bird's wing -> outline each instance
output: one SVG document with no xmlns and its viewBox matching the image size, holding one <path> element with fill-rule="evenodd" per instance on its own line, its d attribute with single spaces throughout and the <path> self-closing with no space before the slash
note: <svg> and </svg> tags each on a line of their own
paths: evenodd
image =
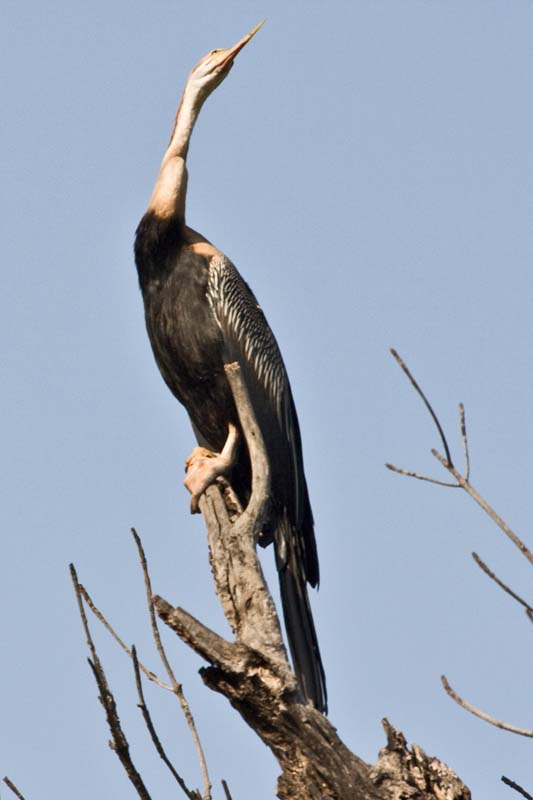
<svg viewBox="0 0 533 800">
<path fill-rule="evenodd" d="M 321 711 L 327 712 L 327 696 L 325 676 L 305 582 L 318 585 L 319 571 L 312 516 L 304 472 L 299 425 L 287 374 L 276 340 L 254 295 L 231 262 L 225 256 L 215 256 L 210 263 L 207 291 L 208 300 L 222 334 L 225 362 L 239 361 L 256 418 L 262 433 L 270 462 L 273 467 L 271 491 L 274 506 L 276 558 L 284 616 L 294 667 L 304 694 Z"/>
<path fill-rule="evenodd" d="M 239 361 L 257 420 L 263 434 L 269 458 L 276 466 L 273 477 L 274 500 L 283 504 L 285 511 L 300 534 L 307 579 L 314 585 L 318 582 L 318 563 L 314 539 L 312 515 L 309 503 L 303 465 L 301 439 L 296 411 L 287 374 L 277 342 L 254 295 L 229 259 L 216 255 L 210 262 L 207 297 L 222 334 L 226 361 Z M 279 554 L 283 560 L 283 542 L 278 542 Z"/>
</svg>

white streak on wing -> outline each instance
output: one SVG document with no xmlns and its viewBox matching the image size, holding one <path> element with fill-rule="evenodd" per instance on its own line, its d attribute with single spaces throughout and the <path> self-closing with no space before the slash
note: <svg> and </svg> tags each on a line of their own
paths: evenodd
<svg viewBox="0 0 533 800">
<path fill-rule="evenodd" d="M 286 379 L 282 359 L 272 333 L 257 302 L 232 264 L 224 256 L 218 255 L 211 258 L 207 291 L 207 298 L 218 325 L 225 336 L 229 336 L 236 346 L 242 351 L 247 362 L 253 366 L 257 379 L 266 391 L 276 411 L 281 424 L 287 422 L 280 414 L 282 407 L 281 399 L 284 395 Z"/>
</svg>

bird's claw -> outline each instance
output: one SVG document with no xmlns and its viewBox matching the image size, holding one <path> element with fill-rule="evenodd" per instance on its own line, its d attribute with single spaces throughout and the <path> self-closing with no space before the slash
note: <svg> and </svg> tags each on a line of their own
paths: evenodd
<svg viewBox="0 0 533 800">
<path fill-rule="evenodd" d="M 185 467 L 186 471 L 186 477 L 183 483 L 192 495 L 190 507 L 192 514 L 199 513 L 199 501 L 206 489 L 219 478 L 228 474 L 234 461 L 237 443 L 239 434 L 235 425 L 231 423 L 228 426 L 228 435 L 221 453 L 215 453 L 203 447 L 195 447 L 186 461 Z"/>
<path fill-rule="evenodd" d="M 207 488 L 215 482 L 218 477 L 225 474 L 229 467 L 228 460 L 219 454 L 214 453 L 202 447 L 196 447 L 187 460 L 185 465 L 186 473 L 184 484 L 191 494 L 190 509 L 192 514 L 200 513 L 199 505 L 200 499 Z"/>
</svg>

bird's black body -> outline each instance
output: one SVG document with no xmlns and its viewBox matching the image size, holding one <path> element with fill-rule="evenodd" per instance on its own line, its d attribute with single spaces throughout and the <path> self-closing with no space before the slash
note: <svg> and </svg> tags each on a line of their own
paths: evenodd
<svg viewBox="0 0 533 800">
<path fill-rule="evenodd" d="M 136 235 L 135 256 L 144 303 L 147 328 L 157 364 L 168 387 L 187 410 L 200 444 L 216 452 L 221 452 L 227 438 L 229 422 L 240 430 L 235 404 L 224 371 L 224 363 L 239 361 L 258 424 L 262 432 L 271 468 L 271 499 L 270 518 L 261 542 L 264 546 L 274 539 L 285 621 L 293 660 L 303 693 L 319 710 L 326 711 L 325 680 L 305 583 L 316 586 L 320 580 L 312 516 L 304 473 L 299 426 L 288 379 L 277 343 L 253 294 L 230 261 L 214 248 L 200 253 L 192 246 L 184 224 L 175 218 L 164 218 L 149 210 L 140 222 Z M 241 434 L 237 459 L 229 479 L 242 502 L 247 503 L 251 485 L 250 465 L 244 439 Z"/>
<path fill-rule="evenodd" d="M 157 364 L 170 390 L 187 409 L 193 425 L 203 440 L 202 444 L 217 452 L 222 450 L 228 433 L 228 422 L 237 423 L 236 411 L 223 368 L 223 342 L 221 333 L 207 301 L 208 264 L 204 257 L 193 252 L 183 241 L 181 226 L 176 226 L 172 220 L 162 220 L 149 211 L 139 225 L 136 236 L 135 253 L 144 304 L 147 328 Z"/>
</svg>

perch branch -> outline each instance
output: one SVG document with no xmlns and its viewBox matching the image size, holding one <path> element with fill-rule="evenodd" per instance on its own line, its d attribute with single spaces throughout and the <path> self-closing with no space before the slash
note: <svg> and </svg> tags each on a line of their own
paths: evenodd
<svg viewBox="0 0 533 800">
<path fill-rule="evenodd" d="M 285 668 L 287 675 L 292 675 L 288 664 L 276 610 L 264 578 L 255 547 L 255 543 L 262 529 L 270 488 L 270 470 L 263 438 L 255 417 L 244 381 L 238 363 L 225 365 L 226 374 L 233 394 L 250 457 L 252 468 L 252 492 L 247 509 L 232 523 L 218 487 L 211 487 L 201 499 L 200 506 L 206 522 L 208 533 L 209 556 L 216 590 L 226 617 L 237 641 L 266 654 Z"/>
<path fill-rule="evenodd" d="M 270 486 L 270 467 L 262 434 L 257 422 L 250 400 L 247 388 L 244 382 L 239 364 L 236 362 L 225 365 L 225 373 L 231 388 L 237 409 L 242 429 L 244 433 L 252 467 L 252 492 L 250 500 L 244 513 L 251 518 L 256 518 L 260 521 L 261 516 L 264 512 L 265 499 L 269 492 Z"/>
<path fill-rule="evenodd" d="M 460 697 L 450 685 L 446 677 L 442 675 L 441 680 L 444 688 L 448 695 L 459 705 L 472 714 L 497 727 L 506 731 L 527 737 L 533 738 L 533 731 L 520 728 L 510 724 L 501 721 L 485 713 Z"/>
</svg>

